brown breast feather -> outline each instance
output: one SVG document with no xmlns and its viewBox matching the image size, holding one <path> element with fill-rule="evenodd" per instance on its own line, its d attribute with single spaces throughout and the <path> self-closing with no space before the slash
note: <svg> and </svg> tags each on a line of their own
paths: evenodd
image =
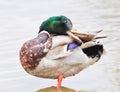
<svg viewBox="0 0 120 92">
<path fill-rule="evenodd" d="M 24 43 L 20 51 L 20 60 L 23 67 L 26 71 L 28 71 L 34 69 L 35 69 L 35 68 L 39 63 L 42 58 L 46 55 L 48 50 L 51 48 L 52 44 L 52 40 L 49 34 L 48 33 L 43 31 L 44 32 L 39 33 L 39 35 L 35 38 Z M 44 50 L 47 49 L 47 51 Z"/>
</svg>

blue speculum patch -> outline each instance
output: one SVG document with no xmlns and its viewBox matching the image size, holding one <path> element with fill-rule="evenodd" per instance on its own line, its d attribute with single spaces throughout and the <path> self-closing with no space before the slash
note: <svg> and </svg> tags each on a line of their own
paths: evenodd
<svg viewBox="0 0 120 92">
<path fill-rule="evenodd" d="M 75 48 L 81 45 L 79 44 L 81 43 L 73 42 L 75 43 L 70 43 L 67 48 L 67 50 L 70 50 Z"/>
</svg>

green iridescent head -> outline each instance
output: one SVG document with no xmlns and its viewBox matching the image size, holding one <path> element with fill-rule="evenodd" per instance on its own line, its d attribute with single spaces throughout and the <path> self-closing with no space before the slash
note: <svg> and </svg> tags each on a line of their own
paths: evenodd
<svg viewBox="0 0 120 92">
<path fill-rule="evenodd" d="M 64 16 L 54 16 L 49 18 L 41 24 L 39 32 L 40 32 L 44 30 L 45 30 L 51 34 L 60 35 L 66 35 L 66 32 L 71 30 L 72 28 L 72 24 L 71 20 Z"/>
</svg>

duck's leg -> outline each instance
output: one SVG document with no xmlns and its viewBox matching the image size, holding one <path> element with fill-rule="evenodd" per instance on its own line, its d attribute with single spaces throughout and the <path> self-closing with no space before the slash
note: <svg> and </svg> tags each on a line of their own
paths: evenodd
<svg viewBox="0 0 120 92">
<path fill-rule="evenodd" d="M 58 90 L 59 90 L 61 86 L 62 80 L 64 76 L 65 75 L 61 74 L 58 76 L 57 89 Z"/>
</svg>

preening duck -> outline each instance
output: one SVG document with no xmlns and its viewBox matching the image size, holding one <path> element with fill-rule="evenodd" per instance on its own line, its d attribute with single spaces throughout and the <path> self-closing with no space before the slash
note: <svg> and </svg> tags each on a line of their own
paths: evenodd
<svg viewBox="0 0 120 92">
<path fill-rule="evenodd" d="M 78 73 L 85 68 L 93 64 L 98 61 L 103 53 L 104 49 L 103 50 L 103 45 L 99 43 L 97 43 L 91 40 L 98 38 L 94 35 L 84 34 L 74 31 L 72 33 L 71 28 L 72 30 L 72 24 L 71 20 L 64 16 L 54 16 L 56 17 L 52 17 L 43 22 L 41 26 L 40 25 L 40 30 L 38 36 L 33 39 L 28 41 L 24 43 L 20 51 L 20 60 L 22 65 L 26 72 L 27 72 L 32 75 L 39 77 L 44 78 L 58 79 L 57 89 L 59 89 L 61 85 L 62 79 L 67 77 L 72 76 Z M 88 36 L 92 36 L 93 37 L 88 37 Z"/>
</svg>

